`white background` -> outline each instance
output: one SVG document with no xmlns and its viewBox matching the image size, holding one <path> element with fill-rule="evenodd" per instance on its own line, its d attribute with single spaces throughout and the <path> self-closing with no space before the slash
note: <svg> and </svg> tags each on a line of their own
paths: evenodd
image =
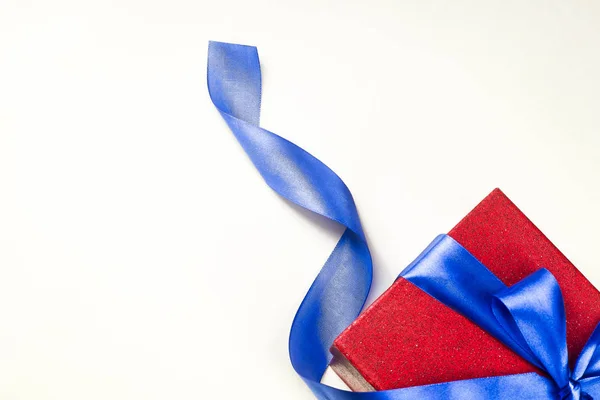
<svg viewBox="0 0 600 400">
<path fill-rule="evenodd" d="M 493 188 L 499 185 L 596 285 L 600 286 L 598 247 L 600 219 L 600 77 L 600 5 L 593 1 L 213 1 L 191 0 L 63 1 L 0 0 L 0 398 L 4 400 L 313 399 L 287 362 L 287 334 L 297 306 L 342 231 L 287 204 L 265 186 L 209 100 L 205 81 L 207 43 L 209 39 L 258 45 L 263 67 L 263 126 L 299 144 L 333 168 L 353 191 L 372 247 L 376 271 L 373 296 L 379 295 L 434 236 L 447 231 Z"/>
</svg>

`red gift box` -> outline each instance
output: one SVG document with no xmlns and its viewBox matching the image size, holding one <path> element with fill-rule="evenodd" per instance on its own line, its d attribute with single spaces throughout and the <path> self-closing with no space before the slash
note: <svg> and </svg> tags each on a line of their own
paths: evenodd
<svg viewBox="0 0 600 400">
<path fill-rule="evenodd" d="M 400 278 L 383 294 L 352 324 L 336 339 L 331 349 L 334 356 L 331 367 L 353 391 L 383 390 L 467 379 L 531 372 L 536 369 L 473 323 L 427 294 L 405 279 Z M 511 285 L 541 268 L 546 268 L 557 278 L 563 294 L 567 319 L 567 339 L 571 366 L 600 319 L 600 293 L 548 239 L 499 189 L 496 189 L 448 233 L 506 284 Z"/>
</svg>

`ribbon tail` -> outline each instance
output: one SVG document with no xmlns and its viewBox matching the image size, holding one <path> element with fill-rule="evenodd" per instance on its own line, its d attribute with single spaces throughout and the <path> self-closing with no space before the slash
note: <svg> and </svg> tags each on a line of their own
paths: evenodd
<svg viewBox="0 0 600 400">
<path fill-rule="evenodd" d="M 342 180 L 330 169 L 315 157 L 289 141 L 259 126 L 261 95 L 261 75 L 258 53 L 255 47 L 216 42 L 209 43 L 207 82 L 211 99 L 238 141 L 268 185 L 281 196 L 306 209 L 343 225 L 346 229 L 338 243 L 310 288 L 298 311 L 291 328 L 289 347 L 291 360 L 295 369 L 302 377 L 314 381 L 320 380 L 331 359 L 329 348 L 337 336 L 358 316 L 368 296 L 372 279 L 372 260 L 352 195 Z"/>
</svg>

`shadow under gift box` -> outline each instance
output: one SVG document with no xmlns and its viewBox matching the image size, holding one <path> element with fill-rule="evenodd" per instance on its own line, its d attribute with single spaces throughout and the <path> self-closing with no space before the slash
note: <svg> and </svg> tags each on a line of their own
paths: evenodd
<svg viewBox="0 0 600 400">
<path fill-rule="evenodd" d="M 334 357 L 330 366 L 353 391 L 373 391 L 431 384 L 459 380 L 539 371 L 469 320 L 432 297 L 405 279 L 399 278 L 336 339 L 331 350 Z M 550 241 L 499 189 L 496 189 L 448 233 L 509 287 L 542 267 L 547 268 L 556 278 L 563 293 L 567 319 L 567 340 L 571 367 L 600 319 L 600 293 Z"/>
</svg>

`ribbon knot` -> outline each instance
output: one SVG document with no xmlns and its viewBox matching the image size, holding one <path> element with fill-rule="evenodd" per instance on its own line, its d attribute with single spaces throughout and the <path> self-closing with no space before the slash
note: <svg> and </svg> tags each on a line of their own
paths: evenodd
<svg viewBox="0 0 600 400">
<path fill-rule="evenodd" d="M 582 392 L 580 383 L 576 380 L 570 378 L 568 385 L 564 387 L 559 391 L 558 396 L 559 400 L 590 400 L 593 398 L 587 394 Z"/>
</svg>

